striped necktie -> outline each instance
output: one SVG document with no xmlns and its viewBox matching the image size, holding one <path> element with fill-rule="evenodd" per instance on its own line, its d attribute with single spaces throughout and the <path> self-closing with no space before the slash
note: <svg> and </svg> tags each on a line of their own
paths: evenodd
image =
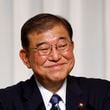
<svg viewBox="0 0 110 110">
<path fill-rule="evenodd" d="M 51 97 L 50 102 L 52 105 L 52 106 L 50 110 L 61 110 L 59 106 L 59 101 L 61 101 L 62 100 L 60 96 L 56 94 L 55 94 Z"/>
</svg>

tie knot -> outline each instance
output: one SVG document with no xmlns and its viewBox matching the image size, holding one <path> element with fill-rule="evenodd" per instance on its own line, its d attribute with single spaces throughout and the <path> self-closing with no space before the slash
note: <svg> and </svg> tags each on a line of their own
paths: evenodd
<svg viewBox="0 0 110 110">
<path fill-rule="evenodd" d="M 61 97 L 59 95 L 55 94 L 51 97 L 50 101 L 52 105 L 55 105 L 59 103 L 60 100 L 61 102 Z"/>
</svg>

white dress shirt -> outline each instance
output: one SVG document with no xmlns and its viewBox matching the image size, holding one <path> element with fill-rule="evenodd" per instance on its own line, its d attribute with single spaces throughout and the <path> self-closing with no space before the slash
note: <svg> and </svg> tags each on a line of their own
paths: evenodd
<svg viewBox="0 0 110 110">
<path fill-rule="evenodd" d="M 37 80 L 36 78 L 36 82 L 41 93 L 44 103 L 44 104 L 46 108 L 46 110 L 50 110 L 50 109 L 52 106 L 53 105 L 49 102 L 53 94 L 53 93 L 48 90 L 41 85 Z M 66 110 L 66 105 L 65 107 L 66 103 L 66 89 L 67 81 L 65 80 L 63 85 L 62 86 L 56 93 L 57 94 L 61 97 L 62 101 L 59 102 L 59 106 L 61 110 Z"/>
</svg>

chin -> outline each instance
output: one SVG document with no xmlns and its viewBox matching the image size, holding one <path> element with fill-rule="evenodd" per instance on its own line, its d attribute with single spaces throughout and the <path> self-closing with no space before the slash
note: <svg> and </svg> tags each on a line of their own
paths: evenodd
<svg viewBox="0 0 110 110">
<path fill-rule="evenodd" d="M 67 78 L 63 76 L 64 77 L 60 76 L 54 76 L 56 77 L 52 77 L 52 80 L 57 82 L 62 81 L 63 81 Z"/>
</svg>

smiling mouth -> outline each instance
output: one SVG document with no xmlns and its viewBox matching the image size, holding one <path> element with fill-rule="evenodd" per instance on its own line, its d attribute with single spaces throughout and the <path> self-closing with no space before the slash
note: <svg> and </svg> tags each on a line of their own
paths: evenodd
<svg viewBox="0 0 110 110">
<path fill-rule="evenodd" d="M 62 64 L 57 64 L 46 66 L 49 68 L 60 68 L 66 64 L 67 63 L 60 63 Z"/>
</svg>

